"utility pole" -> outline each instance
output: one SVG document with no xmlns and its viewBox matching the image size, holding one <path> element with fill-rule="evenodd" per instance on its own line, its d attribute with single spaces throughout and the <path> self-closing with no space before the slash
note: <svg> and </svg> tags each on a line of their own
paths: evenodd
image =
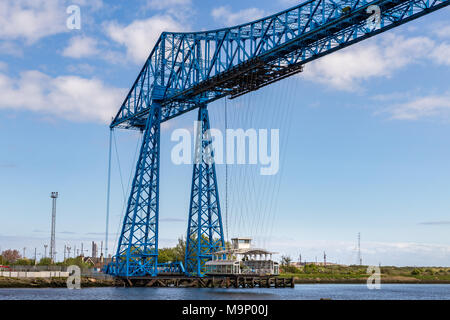
<svg viewBox="0 0 450 320">
<path fill-rule="evenodd" d="M 326 257 L 326 253 L 324 250 L 324 264 L 325 268 L 327 264 Z"/>
<path fill-rule="evenodd" d="M 45 244 L 44 247 L 45 251 L 44 256 L 45 259 L 47 256 L 47 248 L 49 246 Z"/>
<path fill-rule="evenodd" d="M 68 246 L 64 245 L 64 260 L 63 261 L 67 260 L 66 259 L 66 251 L 67 247 Z"/>
<path fill-rule="evenodd" d="M 70 246 L 67 246 L 68 256 L 68 258 L 70 258 L 71 248 Z"/>
<path fill-rule="evenodd" d="M 37 248 L 35 248 L 34 253 L 34 264 L 36 267 L 37 261 Z"/>
<path fill-rule="evenodd" d="M 23 259 L 27 258 L 26 257 L 25 253 L 26 251 L 26 247 L 24 247 L 23 250 Z"/>
<path fill-rule="evenodd" d="M 360 235 L 360 231 L 358 234 L 358 259 L 359 265 L 362 265 L 361 248 L 360 245 L 361 236 Z"/>
<path fill-rule="evenodd" d="M 50 254 L 51 261 L 53 264 L 56 258 L 56 254 L 55 249 L 56 249 L 55 244 L 55 227 L 56 219 L 56 200 L 58 197 L 58 192 L 53 192 L 51 193 L 52 205 L 52 215 L 51 234 L 50 253 Z"/>
</svg>

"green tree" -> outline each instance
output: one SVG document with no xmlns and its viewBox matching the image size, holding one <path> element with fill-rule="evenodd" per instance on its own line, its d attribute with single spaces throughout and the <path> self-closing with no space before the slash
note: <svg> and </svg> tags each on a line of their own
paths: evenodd
<svg viewBox="0 0 450 320">
<path fill-rule="evenodd" d="M 159 249 L 158 256 L 158 263 L 174 262 L 177 260 L 177 256 L 175 248 L 162 248 L 164 249 Z"/>
<path fill-rule="evenodd" d="M 184 237 L 180 237 L 179 239 L 178 237 L 178 242 L 175 248 L 175 250 L 176 260 L 184 263 L 186 247 L 186 241 L 182 238 Z"/>
<path fill-rule="evenodd" d="M 15 265 L 21 266 L 25 266 L 34 265 L 34 260 L 29 259 L 25 258 L 16 260 L 14 264 Z"/>
<path fill-rule="evenodd" d="M 91 266 L 90 264 L 83 261 L 82 257 L 78 257 L 74 258 L 69 258 L 64 261 L 64 262 L 56 264 L 58 265 L 65 266 L 76 265 L 81 268 L 84 269 L 90 268 Z"/>
<path fill-rule="evenodd" d="M 281 258 L 281 266 L 289 266 L 291 264 L 292 260 L 290 256 L 284 255 Z"/>
<path fill-rule="evenodd" d="M 41 258 L 38 264 L 38 265 L 43 266 L 48 266 L 52 264 L 52 262 L 51 258 L 47 257 L 43 257 L 45 258 Z"/>
</svg>

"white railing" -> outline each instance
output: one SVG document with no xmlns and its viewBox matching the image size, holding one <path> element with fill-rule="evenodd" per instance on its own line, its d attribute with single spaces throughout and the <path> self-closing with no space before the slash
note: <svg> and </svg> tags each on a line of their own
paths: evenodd
<svg viewBox="0 0 450 320">
<path fill-rule="evenodd" d="M 0 277 L 21 278 L 45 278 L 62 277 L 66 278 L 69 276 L 69 272 L 57 271 L 40 271 L 36 272 L 24 271 L 0 271 Z"/>
</svg>

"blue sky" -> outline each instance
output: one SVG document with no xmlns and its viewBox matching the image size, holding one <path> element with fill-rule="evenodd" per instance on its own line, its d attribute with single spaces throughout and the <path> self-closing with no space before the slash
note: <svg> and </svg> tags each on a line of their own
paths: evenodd
<svg viewBox="0 0 450 320">
<path fill-rule="evenodd" d="M 325 250 L 329 261 L 356 263 L 356 236 L 361 231 L 363 261 L 368 264 L 417 265 L 450 265 L 450 38 L 449 7 L 306 65 L 303 73 L 228 103 L 230 128 L 279 128 L 282 145 L 280 173 L 273 177 L 259 177 L 252 166 L 229 167 L 228 221 L 229 235 L 254 236 L 257 244 L 296 258 L 300 252 L 307 260 L 321 259 Z M 43 254 L 43 244 L 49 242 L 51 204 L 50 191 L 59 191 L 57 225 L 58 256 L 62 256 L 64 244 L 89 247 L 91 242 L 104 240 L 109 121 L 119 107 L 161 31 L 184 31 L 212 29 L 244 22 L 274 13 L 297 3 L 289 0 L 259 1 L 154 0 L 124 1 L 3 0 L 0 5 L 0 216 L 0 249 L 26 247 L 28 257 L 36 246 Z M 187 165 L 176 166 L 170 162 L 170 152 L 175 143 L 169 138 L 175 128 L 192 128 L 195 111 L 164 125 L 162 145 L 160 246 L 172 245 L 186 230 L 192 168 Z M 113 248 L 123 209 L 122 180 L 126 192 L 139 134 L 131 131 L 115 131 L 117 153 L 113 152 L 110 253 Z M 66 7 L 77 3 L 81 9 L 82 30 L 68 30 Z M 224 128 L 223 100 L 210 105 L 211 125 Z M 218 166 L 219 185 L 224 213 L 224 167 Z"/>
</svg>

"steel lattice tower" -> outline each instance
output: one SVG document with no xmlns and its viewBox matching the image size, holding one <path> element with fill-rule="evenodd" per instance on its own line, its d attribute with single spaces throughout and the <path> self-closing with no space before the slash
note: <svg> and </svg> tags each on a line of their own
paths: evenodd
<svg viewBox="0 0 450 320">
<path fill-rule="evenodd" d="M 130 276 L 143 275 L 150 275 L 154 276 L 157 274 L 158 252 L 158 224 L 159 202 L 159 169 L 160 135 L 161 106 L 155 102 L 152 107 L 148 118 L 138 161 L 132 185 L 131 193 L 129 198 L 118 247 L 116 257 L 120 267 L 117 271 L 118 274 Z"/>
<path fill-rule="evenodd" d="M 181 263 L 177 265 L 158 264 L 159 180 L 161 123 L 199 108 L 199 120 L 202 125 L 201 134 L 203 138 L 196 150 L 202 154 L 212 153 L 210 137 L 203 135 L 209 127 L 207 104 L 225 97 L 235 98 L 300 72 L 305 64 L 450 5 L 450 0 L 336 0 L 308 0 L 294 7 L 261 19 L 237 26 L 215 30 L 188 33 L 178 32 L 163 32 L 159 38 L 109 128 L 139 129 L 144 132 L 142 144 L 127 205 L 115 259 L 107 268 L 108 273 L 117 276 L 153 276 L 161 272 L 177 270 L 192 275 L 202 276 L 204 263 L 210 259 L 212 253 L 223 248 L 224 243 L 216 176 L 214 164 L 203 160 L 194 164 L 189 214 L 185 271 Z"/>
<path fill-rule="evenodd" d="M 186 245 L 185 262 L 186 274 L 198 276 L 204 276 L 204 264 L 212 258 L 212 254 L 217 251 L 223 250 L 225 246 L 222 221 L 214 160 L 214 152 L 212 148 L 212 139 L 209 131 L 210 126 L 207 106 L 203 105 L 199 108 L 196 132 L 195 160 L 193 171 L 191 195 Z"/>
</svg>

